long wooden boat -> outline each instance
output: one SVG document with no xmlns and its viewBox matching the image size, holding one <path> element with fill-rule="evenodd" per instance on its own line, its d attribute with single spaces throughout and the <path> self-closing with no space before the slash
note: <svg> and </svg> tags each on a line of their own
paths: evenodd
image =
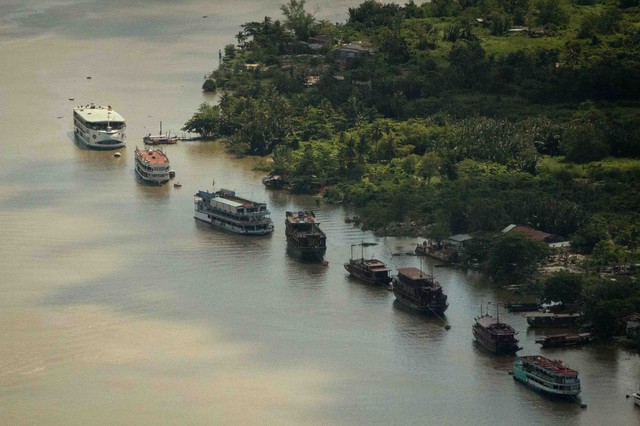
<svg viewBox="0 0 640 426">
<path fill-rule="evenodd" d="M 495 318 L 488 314 L 481 315 L 475 318 L 475 322 L 472 327 L 472 332 L 476 341 L 485 348 L 495 354 L 514 354 L 522 348 L 518 346 L 518 339 L 515 337 L 517 333 L 514 328 L 504 322 L 500 322 L 499 315 Z"/>
<path fill-rule="evenodd" d="M 577 322 L 582 316 L 580 313 L 563 313 L 541 312 L 537 312 L 533 313 L 525 313 L 524 315 L 529 325 L 533 327 L 564 327 L 575 326 Z"/>
<path fill-rule="evenodd" d="M 541 336 L 535 339 L 535 342 L 539 344 L 544 348 L 551 347 L 562 347 L 583 345 L 588 343 L 592 341 L 593 337 L 591 333 L 587 333 L 571 334 L 564 333 L 562 334 L 556 334 L 544 336 Z"/>
<path fill-rule="evenodd" d="M 154 135 L 150 133 L 143 137 L 143 142 L 148 145 L 169 144 L 175 144 L 179 140 L 178 136 L 174 135 L 170 135 L 169 133 L 165 134 L 162 133 L 162 122 L 160 122 L 160 130 L 158 134 Z"/>
<path fill-rule="evenodd" d="M 351 249 L 352 251 L 350 260 L 344 264 L 345 269 L 349 272 L 351 276 L 363 281 L 374 284 L 380 284 L 387 285 L 391 282 L 390 269 L 381 260 L 375 259 L 364 259 L 364 248 L 362 253 L 362 257 L 358 259 L 353 259 L 353 247 L 360 245 L 363 249 L 365 243 L 351 245 Z"/>
<path fill-rule="evenodd" d="M 440 314 L 444 313 L 448 307 L 447 295 L 443 293 L 441 285 L 436 281 L 432 275 L 426 273 L 420 269 L 413 267 L 398 268 L 398 275 L 394 276 L 392 280 L 392 289 L 397 300 L 401 303 L 411 308 L 425 313 Z"/>
<path fill-rule="evenodd" d="M 521 382 L 533 389 L 551 396 L 562 397 L 576 397 L 581 391 L 581 384 L 578 376 L 578 372 L 566 366 L 560 360 L 551 360 L 540 355 L 520 356 L 515 360 L 513 374 L 514 380 Z"/>
<path fill-rule="evenodd" d="M 320 228 L 320 223 L 317 219 L 313 211 L 305 211 L 293 212 L 287 211 L 285 221 L 285 233 L 287 241 L 287 246 L 289 253 L 294 257 L 306 261 L 321 261 L 326 251 L 326 235 Z"/>
</svg>

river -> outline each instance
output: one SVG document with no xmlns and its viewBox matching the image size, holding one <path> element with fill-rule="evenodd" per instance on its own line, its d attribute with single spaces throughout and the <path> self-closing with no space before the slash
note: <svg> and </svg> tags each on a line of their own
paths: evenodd
<svg viewBox="0 0 640 426">
<path fill-rule="evenodd" d="M 640 412 L 625 396 L 640 386 L 640 360 L 637 355 L 615 347 L 592 346 L 568 350 L 541 350 L 521 314 L 500 314 L 519 331 L 523 354 L 543 353 L 580 371 L 585 409 L 576 404 L 550 400 L 514 382 L 509 374 L 514 358 L 490 356 L 474 345 L 470 327 L 482 304 L 501 304 L 511 296 L 498 291 L 476 274 L 444 268 L 432 268 L 451 301 L 445 321 L 412 313 L 397 305 L 391 292 L 349 279 L 342 265 L 349 258 L 351 243 L 376 242 L 364 255 L 382 258 L 394 268 L 421 265 L 417 256 L 391 256 L 412 251 L 418 239 L 377 238 L 344 222 L 353 213 L 340 206 L 326 205 L 311 197 L 264 190 L 253 159 L 229 157 L 219 143 L 183 142 L 165 148 L 182 186 L 149 187 L 135 181 L 132 153 L 145 134 L 157 132 L 160 120 L 165 130 L 177 132 L 202 102 L 215 102 L 215 97 L 201 93 L 202 76 L 217 66 L 218 50 L 232 42 L 244 22 L 280 17 L 278 1 L 156 1 L 4 0 L 0 9 L 0 236 L 0 337 L 0 424 L 487 424 L 638 424 Z M 211 229 L 193 220 L 193 196 L 199 189 L 210 189 L 214 178 L 216 186 L 236 190 L 239 195 L 268 203 L 277 229 L 267 238 L 243 238 Z M 110 104 L 128 120 L 128 144 L 118 159 L 110 152 L 87 151 L 73 143 L 72 106 L 87 103 Z M 286 255 L 283 221 L 286 210 L 315 209 L 328 236 L 327 265 L 299 263 Z M 318 18 L 342 23 L 356 1 L 327 0 L 308 3 Z"/>
</svg>

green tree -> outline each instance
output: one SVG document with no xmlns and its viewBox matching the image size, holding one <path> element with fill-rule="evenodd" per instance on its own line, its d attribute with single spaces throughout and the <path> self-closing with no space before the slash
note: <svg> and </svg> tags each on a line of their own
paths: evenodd
<svg viewBox="0 0 640 426">
<path fill-rule="evenodd" d="M 219 136 L 220 120 L 221 116 L 220 111 L 220 107 L 217 105 L 211 105 L 207 103 L 202 103 L 199 107 L 198 111 L 185 124 L 181 129 L 183 131 L 194 133 L 206 138 Z"/>
<path fill-rule="evenodd" d="M 305 6 L 306 0 L 289 0 L 289 3 L 280 7 L 285 17 L 284 25 L 295 33 L 297 40 L 307 41 L 312 34 L 314 26 L 316 22 L 314 15 L 311 14 L 305 11 Z"/>
<path fill-rule="evenodd" d="M 441 157 L 434 151 L 430 151 L 421 157 L 418 167 L 421 176 L 425 178 L 429 184 L 432 177 L 439 173 L 441 166 L 442 168 L 443 161 Z"/>
<path fill-rule="evenodd" d="M 546 244 L 517 235 L 503 234 L 498 237 L 492 245 L 488 259 L 486 263 L 486 270 L 492 276 L 496 282 L 505 283 L 520 283 L 529 278 L 537 269 L 539 262 L 547 256 L 549 252 L 549 248 Z"/>
<path fill-rule="evenodd" d="M 545 282 L 541 300 L 546 303 L 556 302 L 560 302 L 564 304 L 572 304 L 578 302 L 582 293 L 583 279 L 582 275 L 563 271 L 551 275 Z"/>
</svg>

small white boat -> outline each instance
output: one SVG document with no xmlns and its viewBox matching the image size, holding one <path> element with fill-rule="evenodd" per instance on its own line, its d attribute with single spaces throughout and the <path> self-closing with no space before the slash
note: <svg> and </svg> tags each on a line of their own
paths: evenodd
<svg viewBox="0 0 640 426">
<path fill-rule="evenodd" d="M 635 405 L 638 406 L 640 406 L 640 391 L 639 391 L 631 394 L 630 396 L 633 400 Z"/>
</svg>

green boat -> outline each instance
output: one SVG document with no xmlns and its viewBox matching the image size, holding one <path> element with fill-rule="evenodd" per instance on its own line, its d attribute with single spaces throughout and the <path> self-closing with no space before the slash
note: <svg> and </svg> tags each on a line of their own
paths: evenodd
<svg viewBox="0 0 640 426">
<path fill-rule="evenodd" d="M 581 391 L 580 381 L 578 377 L 578 372 L 566 366 L 560 360 L 551 360 L 539 355 L 533 355 L 529 356 L 522 356 L 515 359 L 513 374 L 514 380 L 521 382 L 533 389 L 551 396 L 570 398 L 575 398 Z"/>
</svg>

